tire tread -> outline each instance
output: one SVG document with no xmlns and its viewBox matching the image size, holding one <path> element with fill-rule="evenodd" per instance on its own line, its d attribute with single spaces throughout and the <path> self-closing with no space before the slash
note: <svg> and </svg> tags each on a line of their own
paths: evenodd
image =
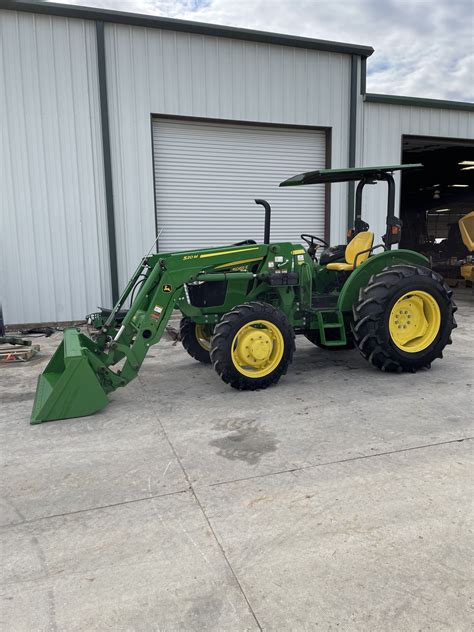
<svg viewBox="0 0 474 632">
<path fill-rule="evenodd" d="M 238 390 L 260 390 L 278 382 L 281 377 L 286 374 L 288 367 L 292 360 L 295 349 L 295 334 L 287 318 L 281 311 L 269 304 L 259 301 L 254 301 L 237 306 L 223 316 L 222 320 L 216 325 L 212 339 L 210 357 L 214 368 L 223 381 Z M 276 322 L 282 332 L 285 342 L 290 341 L 285 350 L 283 358 L 278 367 L 269 375 L 259 379 L 252 379 L 237 373 L 228 357 L 229 337 L 240 324 L 244 325 L 246 320 L 253 313 L 255 317 L 251 320 L 267 320 L 271 322 Z"/>
<path fill-rule="evenodd" d="M 457 326 L 453 315 L 457 308 L 452 298 L 453 292 L 447 285 L 439 274 L 428 268 L 401 264 L 387 268 L 371 277 L 367 285 L 360 290 L 358 302 L 354 304 L 352 329 L 355 341 L 361 354 L 369 363 L 385 372 L 400 372 L 404 371 L 413 372 L 421 368 L 430 368 L 432 360 L 442 357 L 442 348 L 436 350 L 433 357 L 427 356 L 425 361 L 412 361 L 405 359 L 393 349 L 387 336 L 383 334 L 380 324 L 385 314 L 390 299 L 400 282 L 417 276 L 427 278 L 435 283 L 444 300 L 449 307 L 449 317 L 446 326 L 449 331 L 443 346 L 451 343 L 451 330 Z"/>
</svg>

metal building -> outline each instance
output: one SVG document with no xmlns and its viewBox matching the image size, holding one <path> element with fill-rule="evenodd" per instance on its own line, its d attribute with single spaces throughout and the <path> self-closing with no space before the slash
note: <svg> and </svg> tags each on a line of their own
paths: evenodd
<svg viewBox="0 0 474 632">
<path fill-rule="evenodd" d="M 314 168 L 400 163 L 403 137 L 409 135 L 474 140 L 474 105 L 365 94 L 366 60 L 374 50 L 368 47 L 67 5 L 0 1 L 0 118 L 2 129 L 0 173 L 1 244 L 0 295 L 7 323 L 79 320 L 99 304 L 109 305 L 158 234 L 160 250 L 176 250 L 262 237 L 263 217 L 253 198 L 268 198 L 273 208 L 272 239 L 298 239 L 300 232 L 313 233 L 342 244 L 353 213 L 354 187 L 278 189 L 278 182 L 296 173 Z M 377 235 L 382 235 L 384 224 L 380 210 L 381 198 L 370 192 L 365 215 Z"/>
</svg>

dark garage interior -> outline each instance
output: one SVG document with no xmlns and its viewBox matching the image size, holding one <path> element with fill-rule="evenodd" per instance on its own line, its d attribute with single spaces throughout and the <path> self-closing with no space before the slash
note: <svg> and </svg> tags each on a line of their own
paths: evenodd
<svg viewBox="0 0 474 632">
<path fill-rule="evenodd" d="M 449 279 L 462 279 L 462 265 L 469 261 L 471 254 L 462 241 L 458 221 L 474 209 L 474 145 L 473 141 L 407 136 L 402 137 L 402 163 L 423 163 L 424 169 L 405 172 L 402 178 L 400 213 L 403 224 L 401 247 L 416 250 L 424 254 L 431 260 L 433 267 Z"/>
</svg>

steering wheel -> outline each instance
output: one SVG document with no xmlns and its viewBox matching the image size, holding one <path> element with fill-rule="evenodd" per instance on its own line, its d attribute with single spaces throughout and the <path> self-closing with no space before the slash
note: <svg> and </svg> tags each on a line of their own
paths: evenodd
<svg viewBox="0 0 474 632">
<path fill-rule="evenodd" d="M 324 240 L 320 238 L 313 235 L 307 234 L 300 234 L 300 238 L 308 244 L 308 249 L 307 251 L 310 257 L 314 258 L 317 250 L 322 243 L 325 247 L 329 247 L 329 244 Z"/>
</svg>

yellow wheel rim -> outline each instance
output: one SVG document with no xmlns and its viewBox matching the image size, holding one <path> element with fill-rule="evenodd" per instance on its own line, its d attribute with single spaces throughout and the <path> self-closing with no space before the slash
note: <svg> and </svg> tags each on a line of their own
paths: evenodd
<svg viewBox="0 0 474 632">
<path fill-rule="evenodd" d="M 265 320 L 254 320 L 241 327 L 235 336 L 232 343 L 231 354 L 232 361 L 236 369 L 242 374 L 248 377 L 257 379 L 268 375 L 277 368 L 282 358 L 284 350 L 284 340 L 280 329 L 274 324 Z"/>
<path fill-rule="evenodd" d="M 195 333 L 196 339 L 198 343 L 204 350 L 209 351 L 211 346 L 210 341 L 210 337 L 205 330 L 205 326 L 199 324 L 195 324 Z"/>
<path fill-rule="evenodd" d="M 398 348 L 409 353 L 416 353 L 424 350 L 434 341 L 440 329 L 441 323 L 441 315 L 438 303 L 433 296 L 424 291 L 414 290 L 405 294 L 397 300 L 390 313 L 389 322 L 389 331 L 392 340 Z"/>
</svg>

